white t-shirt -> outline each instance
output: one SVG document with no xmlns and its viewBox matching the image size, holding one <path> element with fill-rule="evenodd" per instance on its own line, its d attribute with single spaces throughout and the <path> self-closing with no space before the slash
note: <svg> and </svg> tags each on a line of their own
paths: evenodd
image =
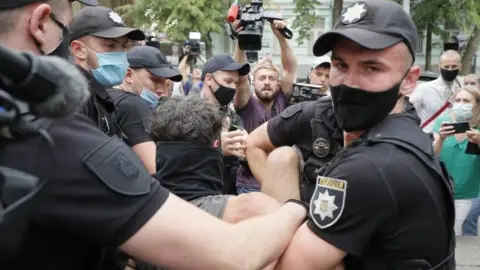
<svg viewBox="0 0 480 270">
<path fill-rule="evenodd" d="M 414 106 L 418 115 L 423 123 L 427 120 L 439 110 L 445 103 L 448 99 L 452 98 L 454 93 L 456 92 L 459 87 L 458 82 L 456 80 L 451 83 L 444 81 L 441 76 L 435 80 L 418 85 L 415 89 L 411 95 L 409 99 Z M 433 121 L 422 130 L 427 133 L 431 133 L 433 128 Z"/>
</svg>

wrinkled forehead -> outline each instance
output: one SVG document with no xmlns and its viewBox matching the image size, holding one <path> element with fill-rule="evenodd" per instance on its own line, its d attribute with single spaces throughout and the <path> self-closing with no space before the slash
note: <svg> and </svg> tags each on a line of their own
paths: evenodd
<svg viewBox="0 0 480 270">
<path fill-rule="evenodd" d="M 273 70 L 273 68 L 269 67 L 260 67 L 260 68 L 256 70 L 254 76 L 255 78 L 263 76 L 273 76 L 278 77 L 279 73 L 278 75 L 277 71 Z"/>
</svg>

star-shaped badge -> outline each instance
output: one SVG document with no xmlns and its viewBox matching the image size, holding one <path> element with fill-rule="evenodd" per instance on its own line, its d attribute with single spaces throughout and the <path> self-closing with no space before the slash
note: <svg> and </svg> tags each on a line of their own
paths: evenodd
<svg viewBox="0 0 480 270">
<path fill-rule="evenodd" d="M 124 24 L 122 18 L 115 12 L 114 11 L 110 11 L 108 14 L 109 18 L 114 22 L 118 24 Z"/>
<path fill-rule="evenodd" d="M 367 14 L 368 8 L 367 4 L 363 2 L 358 2 L 353 5 L 346 9 L 346 10 L 342 15 L 342 23 L 344 24 L 348 24 L 355 23 L 359 21 Z"/>
<path fill-rule="evenodd" d="M 327 189 L 324 193 L 319 193 L 317 200 L 314 201 L 315 208 L 314 213 L 320 215 L 321 220 L 323 220 L 327 217 L 334 219 L 333 212 L 339 208 L 334 204 L 335 198 L 335 196 L 330 196 L 330 195 Z"/>
</svg>

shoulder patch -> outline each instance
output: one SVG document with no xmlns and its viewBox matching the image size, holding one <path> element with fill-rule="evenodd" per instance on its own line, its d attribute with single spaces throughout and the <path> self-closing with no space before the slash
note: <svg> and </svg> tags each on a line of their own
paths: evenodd
<svg viewBox="0 0 480 270">
<path fill-rule="evenodd" d="M 341 216 L 344 210 L 347 188 L 347 182 L 343 180 L 320 176 L 317 176 L 317 181 L 315 189 L 310 202 L 310 217 L 320 229 L 324 229 L 330 227 L 336 223 Z"/>
<path fill-rule="evenodd" d="M 283 110 L 280 114 L 281 117 L 285 119 L 286 119 L 290 118 L 299 113 L 302 111 L 302 106 L 301 108 L 300 103 L 287 107 L 284 111 Z"/>
<path fill-rule="evenodd" d="M 112 190 L 120 194 L 128 196 L 135 196 L 148 194 L 150 191 L 152 178 L 142 162 L 130 148 L 116 137 L 112 137 L 102 145 L 87 154 L 83 158 L 83 162 L 104 184 Z"/>
</svg>

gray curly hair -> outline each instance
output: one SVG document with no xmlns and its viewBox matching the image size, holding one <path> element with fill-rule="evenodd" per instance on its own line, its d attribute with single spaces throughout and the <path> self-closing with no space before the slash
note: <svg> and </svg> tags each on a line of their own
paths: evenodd
<svg viewBox="0 0 480 270">
<path fill-rule="evenodd" d="M 186 97 L 173 97 L 158 107 L 152 116 L 151 129 L 150 127 L 152 139 L 156 142 L 165 141 L 186 141 L 198 144 L 211 146 L 214 141 L 220 139 L 224 114 L 217 105 L 211 104 L 206 99 L 196 95 L 190 95 Z"/>
</svg>

